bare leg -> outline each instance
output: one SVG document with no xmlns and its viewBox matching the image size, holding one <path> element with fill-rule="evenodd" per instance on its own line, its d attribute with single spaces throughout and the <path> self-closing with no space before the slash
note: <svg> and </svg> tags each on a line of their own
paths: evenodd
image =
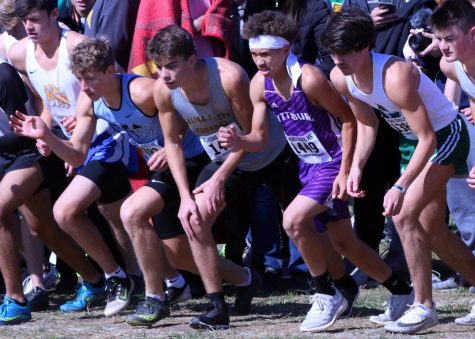
<svg viewBox="0 0 475 339">
<path fill-rule="evenodd" d="M 101 193 L 98 187 L 90 180 L 79 175 L 77 175 L 56 202 L 53 209 L 55 219 L 63 230 L 67 233 L 85 250 L 87 254 L 93 258 L 106 273 L 114 272 L 118 266 L 103 239 L 99 231 L 86 215 L 85 212 L 88 207 L 99 199 Z"/>
<path fill-rule="evenodd" d="M 43 280 L 43 268 L 44 248 L 44 244 L 35 235 L 31 234 L 30 229 L 28 225 L 26 220 L 28 217 L 22 212 L 21 228 L 22 240 L 22 252 L 25 259 L 30 277 L 31 282 L 33 287 L 39 287 L 44 289 Z"/>
<path fill-rule="evenodd" d="M 375 251 L 358 239 L 352 229 L 351 224 L 349 219 L 342 219 L 328 225 L 328 232 L 337 251 L 349 259 L 352 263 L 378 282 L 381 283 L 390 278 L 392 271 L 384 262 Z"/>
<path fill-rule="evenodd" d="M 120 210 L 122 203 L 126 200 L 125 198 L 109 204 L 98 204 L 99 210 L 108 222 L 112 230 L 115 240 L 124 259 L 128 275 L 129 274 L 140 276 L 142 272 L 141 272 L 132 244 L 131 240 L 125 229 L 120 217 Z"/>
</svg>

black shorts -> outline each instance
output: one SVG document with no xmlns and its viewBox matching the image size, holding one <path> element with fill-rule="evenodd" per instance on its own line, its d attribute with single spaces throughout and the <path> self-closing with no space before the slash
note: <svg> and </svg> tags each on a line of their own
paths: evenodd
<svg viewBox="0 0 475 339">
<path fill-rule="evenodd" d="M 36 163 L 40 160 L 42 156 L 36 150 L 28 149 L 26 150 L 20 151 L 13 153 L 4 152 L 0 152 L 0 178 L 2 178 L 6 173 L 30 167 Z"/>
<path fill-rule="evenodd" d="M 53 153 L 50 156 L 41 158 L 39 162 L 41 166 L 44 178 L 44 181 L 41 188 L 47 188 L 50 190 L 52 201 L 55 202 L 63 192 L 69 184 L 71 182 L 71 178 L 66 177 L 66 172 L 63 160 L 58 157 Z"/>
<path fill-rule="evenodd" d="M 180 205 L 180 198 L 179 193 L 171 172 L 168 170 L 160 173 L 153 173 L 150 179 L 145 185 L 152 188 L 159 193 L 163 200 L 165 205 L 161 213 L 152 218 L 154 226 L 160 239 L 164 240 L 176 237 L 185 233 L 180 221 L 177 217 Z M 196 180 L 202 169 L 210 160 L 206 153 L 204 153 L 189 159 L 185 159 L 187 168 L 187 176 L 190 187 L 195 187 Z"/>
<path fill-rule="evenodd" d="M 87 178 L 94 182 L 97 185 L 101 192 L 101 196 L 98 200 L 100 203 L 107 204 L 115 202 L 124 198 L 131 192 L 131 186 L 128 177 L 127 169 L 122 162 L 109 163 L 97 160 L 93 160 L 80 170 L 79 175 Z"/>
</svg>

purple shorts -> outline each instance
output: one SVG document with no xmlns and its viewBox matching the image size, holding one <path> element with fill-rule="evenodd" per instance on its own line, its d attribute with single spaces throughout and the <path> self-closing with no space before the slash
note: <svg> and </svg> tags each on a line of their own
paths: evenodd
<svg viewBox="0 0 475 339">
<path fill-rule="evenodd" d="M 299 194 L 300 195 L 308 197 L 329 208 L 324 212 L 319 214 L 314 217 L 314 222 L 317 232 L 324 232 L 327 230 L 326 225 L 328 222 L 337 221 L 341 219 L 346 219 L 350 217 L 347 202 L 337 199 L 332 199 L 331 195 L 333 183 L 340 170 L 340 161 L 334 161 L 318 164 L 307 164 L 300 160 L 300 180 L 303 187 Z"/>
</svg>

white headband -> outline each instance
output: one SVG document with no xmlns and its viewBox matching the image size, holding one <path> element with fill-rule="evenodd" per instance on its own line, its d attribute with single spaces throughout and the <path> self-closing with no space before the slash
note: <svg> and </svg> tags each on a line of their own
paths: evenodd
<svg viewBox="0 0 475 339">
<path fill-rule="evenodd" d="M 289 45 L 289 41 L 284 38 L 278 36 L 266 35 L 260 35 L 260 36 L 249 38 L 249 48 L 252 49 L 264 48 L 269 49 L 278 49 Z"/>
</svg>

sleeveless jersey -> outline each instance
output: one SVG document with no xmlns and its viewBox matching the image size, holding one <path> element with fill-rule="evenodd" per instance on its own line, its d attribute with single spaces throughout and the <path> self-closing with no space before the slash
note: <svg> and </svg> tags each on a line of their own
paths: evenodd
<svg viewBox="0 0 475 339">
<path fill-rule="evenodd" d="M 148 161 L 152 154 L 164 146 L 164 139 L 157 114 L 150 116 L 145 115 L 133 102 L 130 95 L 130 83 L 139 75 L 129 74 L 117 74 L 116 76 L 120 79 L 121 87 L 121 103 L 119 109 L 111 109 L 101 98 L 93 103 L 93 110 L 96 117 L 106 120 L 111 124 L 119 126 L 127 132 L 131 144 L 142 150 L 146 161 Z M 184 153 L 186 158 L 194 157 L 204 151 L 197 137 L 188 131 L 185 136 L 183 142 Z"/>
<path fill-rule="evenodd" d="M 281 97 L 275 89 L 273 82 L 271 78 L 265 78 L 265 99 L 268 105 L 282 125 L 286 137 L 288 142 L 297 156 L 306 163 L 311 164 L 315 164 L 333 161 L 341 161 L 342 153 L 341 149 L 342 145 L 341 140 L 341 125 L 337 119 L 323 109 L 313 106 L 298 83 L 294 88 L 288 101 Z"/>
<path fill-rule="evenodd" d="M 240 127 L 232 109 L 231 104 L 225 94 L 221 82 L 216 60 L 213 58 L 203 58 L 207 65 L 209 84 L 209 99 L 207 105 L 199 105 L 191 103 L 185 98 L 180 88 L 172 90 L 170 92 L 173 105 L 176 110 L 186 122 L 193 133 L 198 136 L 203 147 L 212 161 L 223 162 L 232 150 L 221 147 L 217 137 L 219 128 L 223 126 L 235 125 L 239 132 Z M 283 150 L 285 146 L 285 139 L 283 136 L 281 127 L 275 116 L 269 114 L 269 144 L 264 152 L 247 153 L 238 165 L 239 169 L 247 171 L 256 171 L 264 167 L 274 160 Z"/>
<path fill-rule="evenodd" d="M 5 31 L 2 35 L 4 36 L 4 40 L 5 50 L 8 56 L 8 53 L 13 44 L 14 44 L 18 41 L 17 39 L 6 32 Z M 5 62 L 10 63 L 10 61 L 8 59 L 8 57 L 4 58 L 6 59 L 0 58 L 0 62 Z"/>
<path fill-rule="evenodd" d="M 56 68 L 50 71 L 44 70 L 38 63 L 35 56 L 35 44 L 30 40 L 27 41 L 26 53 L 26 68 L 27 74 L 33 86 L 52 115 L 55 122 L 61 129 L 65 136 L 69 139 L 71 135 L 60 122 L 62 118 L 75 115 L 76 111 L 77 99 L 81 90 L 79 81 L 73 74 L 70 69 L 69 55 L 67 47 L 67 30 L 63 30 L 61 34 L 60 44 L 58 54 L 58 60 Z M 120 129 L 111 127 L 106 121 L 98 118 L 95 134 L 83 166 L 92 160 L 97 160 L 111 163 L 121 161 L 127 166 L 129 170 L 135 171 L 137 165 L 135 157 L 131 157 L 130 146 L 124 132 Z"/>
<path fill-rule="evenodd" d="M 463 64 L 459 61 L 455 61 L 454 63 L 455 69 L 462 91 L 463 91 L 470 97 L 475 100 L 475 84 L 468 76 L 463 68 Z"/>
<path fill-rule="evenodd" d="M 399 132 L 408 139 L 417 140 L 417 137 L 414 135 L 401 111 L 400 107 L 394 104 L 387 96 L 384 90 L 383 83 L 383 69 L 388 60 L 394 56 L 372 53 L 373 62 L 373 88 L 372 93 L 367 94 L 358 89 L 351 76 L 346 76 L 346 82 L 351 95 L 377 109 L 381 112 L 383 118 L 387 121 L 390 126 Z M 443 95 L 438 87 L 424 74 L 420 72 L 420 83 L 418 89 L 418 93 L 426 109 L 434 131 L 437 131 L 449 125 L 456 117 L 458 113 L 458 108 Z"/>
</svg>

